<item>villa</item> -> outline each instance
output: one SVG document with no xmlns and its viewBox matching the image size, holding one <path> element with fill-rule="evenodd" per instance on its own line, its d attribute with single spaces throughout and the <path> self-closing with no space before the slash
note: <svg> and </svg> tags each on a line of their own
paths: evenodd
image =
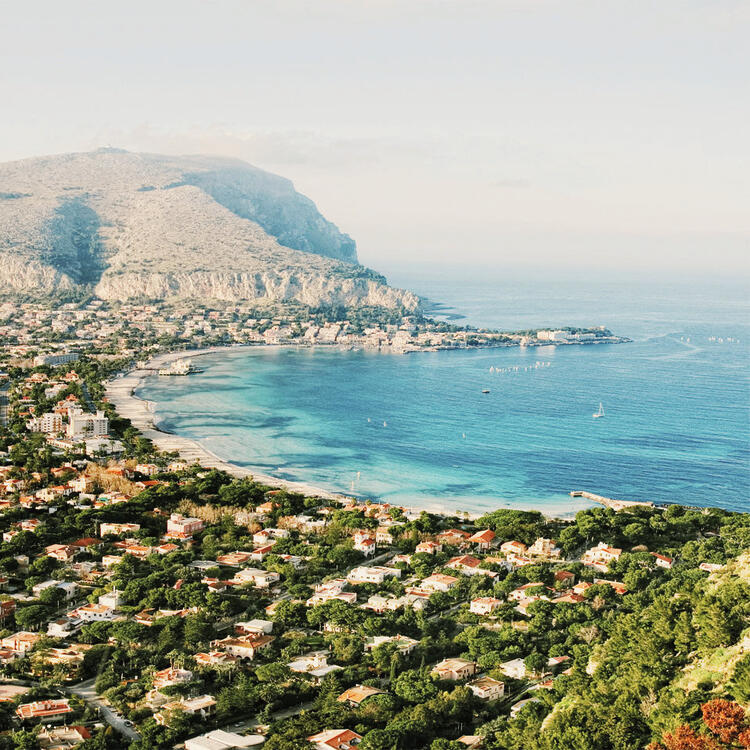
<svg viewBox="0 0 750 750">
<path fill-rule="evenodd" d="M 451 590 L 459 583 L 459 579 L 449 575 L 438 573 L 427 577 L 421 581 L 421 588 L 428 591 L 437 591 L 446 592 Z"/>
<path fill-rule="evenodd" d="M 347 729 L 334 729 L 332 730 L 326 730 L 306 738 L 308 742 L 312 744 L 316 750 L 351 750 L 361 742 L 362 737 L 355 732 Z"/>
<path fill-rule="evenodd" d="M 432 674 L 438 675 L 438 679 L 456 681 L 467 679 L 476 673 L 476 662 L 466 660 L 459 658 L 448 658 L 438 663 L 432 670 Z"/>
<path fill-rule="evenodd" d="M 469 543 L 477 545 L 477 548 L 481 550 L 488 550 L 491 546 L 495 537 L 495 532 L 489 529 L 477 532 L 468 538 Z"/>
<path fill-rule="evenodd" d="M 500 550 L 506 554 L 524 555 L 527 551 L 527 547 L 522 543 L 518 541 L 509 541 L 502 544 L 501 543 Z"/>
<path fill-rule="evenodd" d="M 170 714 L 175 711 L 180 711 L 194 716 L 198 715 L 204 718 L 211 715 L 215 712 L 216 702 L 212 695 L 203 695 L 193 698 L 185 698 L 164 704 L 159 712 L 154 714 L 154 718 L 158 724 L 165 726 L 169 726 Z"/>
<path fill-rule="evenodd" d="M 352 569 L 349 573 L 346 580 L 353 585 L 365 583 L 380 584 L 384 582 L 385 578 L 391 576 L 397 578 L 401 578 L 401 570 L 397 568 L 393 568 L 378 566 L 363 566 Z"/>
<path fill-rule="evenodd" d="M 605 542 L 600 542 L 597 546 L 590 549 L 585 552 L 582 557 L 582 562 L 586 565 L 594 568 L 602 572 L 606 572 L 610 563 L 619 559 L 622 553 L 622 549 L 610 547 Z"/>
<path fill-rule="evenodd" d="M 242 659 L 253 660 L 258 652 L 270 645 L 274 640 L 273 636 L 251 634 L 244 636 L 230 636 L 212 641 L 210 645 L 215 649 L 222 650 L 231 655 Z"/>
<path fill-rule="evenodd" d="M 483 615 L 489 615 L 502 605 L 502 600 L 492 597 L 481 597 L 471 601 L 469 610 L 472 614 Z"/>
<path fill-rule="evenodd" d="M 410 654 L 419 643 L 417 640 L 403 635 L 396 635 L 392 636 L 368 636 L 364 647 L 365 651 L 371 651 L 380 646 L 389 643 L 395 644 L 400 652 L 405 655 Z"/>
<path fill-rule="evenodd" d="M 331 672 L 342 669 L 342 667 L 332 664 L 328 664 L 328 655 L 326 651 L 318 651 L 302 656 L 286 665 L 294 672 L 306 674 L 314 678 L 316 682 Z"/>
<path fill-rule="evenodd" d="M 477 697 L 483 700 L 496 700 L 504 696 L 505 686 L 503 682 L 487 676 L 483 676 L 474 680 L 466 685 Z"/>
<path fill-rule="evenodd" d="M 57 700 L 45 700 L 19 705 L 15 712 L 20 721 L 42 720 L 46 722 L 62 720 L 68 714 L 72 712 L 68 699 L 59 699 Z"/>
<path fill-rule="evenodd" d="M 433 555 L 442 551 L 442 544 L 430 540 L 421 542 L 416 546 L 415 551 L 417 553 L 429 554 Z"/>
<path fill-rule="evenodd" d="M 338 696 L 337 700 L 351 705 L 356 708 L 365 700 L 375 695 L 385 694 L 385 691 L 373 687 L 361 685 L 356 685 L 348 689 Z"/>
<path fill-rule="evenodd" d="M 155 672 L 153 678 L 153 688 L 158 689 L 187 682 L 193 679 L 193 673 L 189 670 L 171 667 L 165 669 Z"/>
<path fill-rule="evenodd" d="M 657 566 L 667 569 L 671 569 L 673 565 L 673 558 L 656 553 L 652 552 L 651 555 L 655 558 Z"/>
<path fill-rule="evenodd" d="M 437 535 L 436 539 L 439 543 L 450 546 L 460 546 L 469 539 L 470 534 L 464 531 L 456 529 L 450 529 Z"/>
</svg>

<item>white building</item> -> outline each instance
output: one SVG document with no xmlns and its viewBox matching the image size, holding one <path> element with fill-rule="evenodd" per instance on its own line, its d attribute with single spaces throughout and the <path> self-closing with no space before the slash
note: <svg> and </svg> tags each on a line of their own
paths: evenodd
<svg viewBox="0 0 750 750">
<path fill-rule="evenodd" d="M 366 638 L 364 649 L 367 651 L 371 651 L 380 646 L 389 643 L 393 643 L 397 646 L 399 651 L 404 654 L 409 654 L 418 646 L 419 642 L 414 639 L 404 635 L 399 634 L 392 636 L 370 636 Z"/>
<path fill-rule="evenodd" d="M 67 353 L 40 355 L 34 358 L 34 366 L 48 365 L 54 367 L 63 364 L 74 362 L 79 359 L 79 354 L 76 352 L 69 352 Z"/>
<path fill-rule="evenodd" d="M 610 563 L 619 559 L 622 553 L 622 549 L 610 547 L 605 542 L 601 542 L 596 546 L 586 551 L 581 558 L 584 565 L 590 566 L 602 572 L 606 572 Z"/>
<path fill-rule="evenodd" d="M 261 735 L 256 734 L 245 736 L 219 729 L 197 737 L 186 740 L 184 745 L 186 750 L 233 750 L 237 748 L 244 748 L 261 745 L 265 742 L 265 738 Z"/>
<path fill-rule="evenodd" d="M 115 616 L 115 609 L 112 607 L 97 603 L 98 604 L 86 604 L 68 613 L 68 617 L 73 618 L 78 618 L 86 622 L 112 621 Z"/>
<path fill-rule="evenodd" d="M 401 570 L 396 568 L 391 568 L 380 566 L 361 566 L 353 569 L 348 575 L 347 580 L 353 584 L 365 583 L 382 584 L 386 577 L 393 576 L 397 578 L 401 578 Z"/>
<path fill-rule="evenodd" d="M 483 676 L 467 684 L 467 687 L 479 698 L 485 700 L 497 700 L 503 696 L 505 687 L 504 683 L 488 676 Z"/>
<path fill-rule="evenodd" d="M 232 580 L 235 583 L 241 585 L 250 583 L 258 588 L 267 588 L 272 584 L 278 582 L 280 578 L 279 574 L 275 572 L 268 572 L 262 569 L 250 568 L 246 568 L 237 572 Z"/>
<path fill-rule="evenodd" d="M 54 580 L 48 580 L 35 585 L 32 589 L 33 596 L 38 598 L 43 591 L 49 588 L 56 588 L 63 591 L 65 594 L 65 599 L 69 601 L 75 597 L 79 586 L 74 582 L 70 582 Z"/>
<path fill-rule="evenodd" d="M 107 436 L 109 427 L 109 421 L 104 412 L 100 410 L 94 414 L 86 413 L 70 414 L 67 430 L 68 437 L 75 439 L 81 439 L 95 437 L 102 437 Z"/>
<path fill-rule="evenodd" d="M 307 738 L 307 742 L 312 744 L 315 750 L 353 750 L 362 740 L 361 736 L 349 729 L 332 729 L 320 732 Z"/>
<path fill-rule="evenodd" d="M 191 538 L 193 534 L 203 530 L 204 526 L 203 520 L 195 517 L 185 517 L 177 513 L 172 513 L 167 523 L 166 536 L 170 538 L 185 539 Z"/>
<path fill-rule="evenodd" d="M 297 673 L 303 673 L 318 679 L 323 677 L 330 672 L 342 669 L 342 667 L 332 664 L 328 664 L 326 651 L 318 651 L 302 656 L 295 660 L 287 664 L 290 670 Z"/>
<path fill-rule="evenodd" d="M 439 573 L 436 573 L 422 580 L 421 584 L 421 588 L 427 591 L 439 591 L 446 592 L 452 589 L 458 584 L 459 580 L 455 577 Z"/>
<path fill-rule="evenodd" d="M 116 609 L 124 602 L 124 598 L 122 592 L 114 588 L 113 590 L 98 597 L 98 603 L 107 607 L 111 607 L 112 609 Z"/>
<path fill-rule="evenodd" d="M 125 523 L 101 522 L 99 532 L 101 536 L 112 535 L 120 535 L 126 533 L 132 533 L 140 530 L 140 524 L 134 523 Z"/>
<path fill-rule="evenodd" d="M 528 548 L 528 554 L 536 556 L 551 557 L 560 557 L 562 551 L 556 545 L 554 540 L 540 537 L 536 539 L 534 543 Z"/>
<path fill-rule="evenodd" d="M 518 658 L 501 664 L 498 667 L 505 675 L 514 679 L 523 679 L 526 674 L 526 667 L 523 659 Z"/>
<path fill-rule="evenodd" d="M 274 625 L 273 621 L 260 619 L 253 619 L 248 621 L 235 623 L 235 632 L 243 634 L 254 634 L 265 635 L 270 634 L 273 630 Z"/>
<path fill-rule="evenodd" d="M 38 432 L 52 434 L 62 432 L 63 426 L 62 415 L 51 412 L 49 412 L 37 417 L 33 418 L 26 423 L 27 428 L 32 432 Z"/>
<path fill-rule="evenodd" d="M 60 638 L 69 638 L 78 630 L 82 627 L 83 621 L 79 619 L 73 619 L 66 617 L 49 622 L 47 628 L 47 635 L 51 637 Z"/>
<path fill-rule="evenodd" d="M 502 600 L 492 597 L 480 597 L 471 601 L 469 609 L 471 613 L 483 616 L 485 615 L 489 615 L 502 605 Z"/>
<path fill-rule="evenodd" d="M 569 336 L 568 331 L 558 330 L 542 330 L 537 333 L 537 339 L 547 341 L 567 341 Z"/>
</svg>

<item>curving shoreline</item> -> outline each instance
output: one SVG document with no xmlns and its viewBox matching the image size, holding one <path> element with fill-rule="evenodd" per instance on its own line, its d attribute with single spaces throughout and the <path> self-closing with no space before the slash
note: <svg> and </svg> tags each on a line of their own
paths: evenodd
<svg viewBox="0 0 750 750">
<path fill-rule="evenodd" d="M 344 500 L 350 496 L 328 491 L 303 482 L 290 481 L 262 473 L 249 467 L 243 467 L 224 460 L 212 453 L 195 440 L 161 430 L 154 422 L 153 403 L 136 396 L 135 392 L 145 378 L 153 374 L 151 370 L 159 368 L 181 359 L 235 350 L 240 347 L 213 347 L 199 350 L 174 352 L 158 355 L 148 362 L 148 369 L 135 369 L 108 382 L 106 389 L 107 398 L 121 417 L 129 419 L 135 428 L 161 450 L 167 452 L 178 452 L 187 463 L 197 463 L 206 468 L 216 468 L 238 478 L 252 478 L 263 484 L 326 499 Z"/>
<path fill-rule="evenodd" d="M 241 466 L 221 458 L 194 439 L 163 431 L 154 421 L 154 403 L 139 397 L 135 392 L 147 377 L 153 376 L 154 371 L 181 359 L 193 358 L 216 353 L 224 354 L 244 349 L 265 348 L 281 348 L 281 345 L 265 344 L 250 344 L 168 352 L 153 357 L 144 368 L 136 368 L 106 383 L 106 396 L 120 416 L 128 419 L 139 432 L 161 450 L 167 452 L 177 452 L 181 458 L 189 463 L 197 463 L 206 468 L 215 468 L 238 478 L 251 478 L 268 486 L 330 500 L 349 501 L 354 495 L 330 491 L 309 483 L 283 479 L 249 467 Z M 456 515 L 471 519 L 479 518 L 487 512 L 471 512 L 439 502 L 428 505 L 421 505 L 411 509 L 445 515 Z M 537 510 L 550 519 L 560 519 L 571 518 L 580 508 L 567 512 L 545 513 L 541 508 L 527 508 Z M 493 509 L 512 508 L 499 502 Z"/>
</svg>

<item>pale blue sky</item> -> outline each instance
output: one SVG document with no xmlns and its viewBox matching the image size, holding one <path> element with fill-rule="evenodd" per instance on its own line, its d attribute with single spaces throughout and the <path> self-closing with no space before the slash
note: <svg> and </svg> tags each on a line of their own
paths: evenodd
<svg viewBox="0 0 750 750">
<path fill-rule="evenodd" d="M 747 271 L 750 253 L 750 52 L 750 3 L 733 1 L 481 0 L 136 0 L 125 3 L 28 1 L 3 4 L 0 28 L 0 160 L 112 145 L 137 150 L 234 155 L 292 179 L 330 218 L 357 240 L 361 261 L 382 268 L 418 259 L 494 265 L 530 265 L 541 271 L 561 267 L 633 268 L 642 273 Z"/>
</svg>

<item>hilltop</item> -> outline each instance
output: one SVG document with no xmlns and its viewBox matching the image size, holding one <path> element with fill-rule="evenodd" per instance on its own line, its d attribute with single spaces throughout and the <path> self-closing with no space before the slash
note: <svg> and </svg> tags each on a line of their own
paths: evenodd
<svg viewBox="0 0 750 750">
<path fill-rule="evenodd" d="M 382 276 L 358 264 L 355 242 L 320 214 L 311 200 L 295 191 L 291 181 L 237 160 L 204 156 L 168 156 L 103 149 L 91 152 L 48 156 L 0 164 L 0 295 L 37 299 L 93 294 L 105 300 L 200 298 L 221 300 L 294 301 L 309 305 L 365 305 L 414 310 L 420 301 L 412 293 L 390 288 Z"/>
</svg>

